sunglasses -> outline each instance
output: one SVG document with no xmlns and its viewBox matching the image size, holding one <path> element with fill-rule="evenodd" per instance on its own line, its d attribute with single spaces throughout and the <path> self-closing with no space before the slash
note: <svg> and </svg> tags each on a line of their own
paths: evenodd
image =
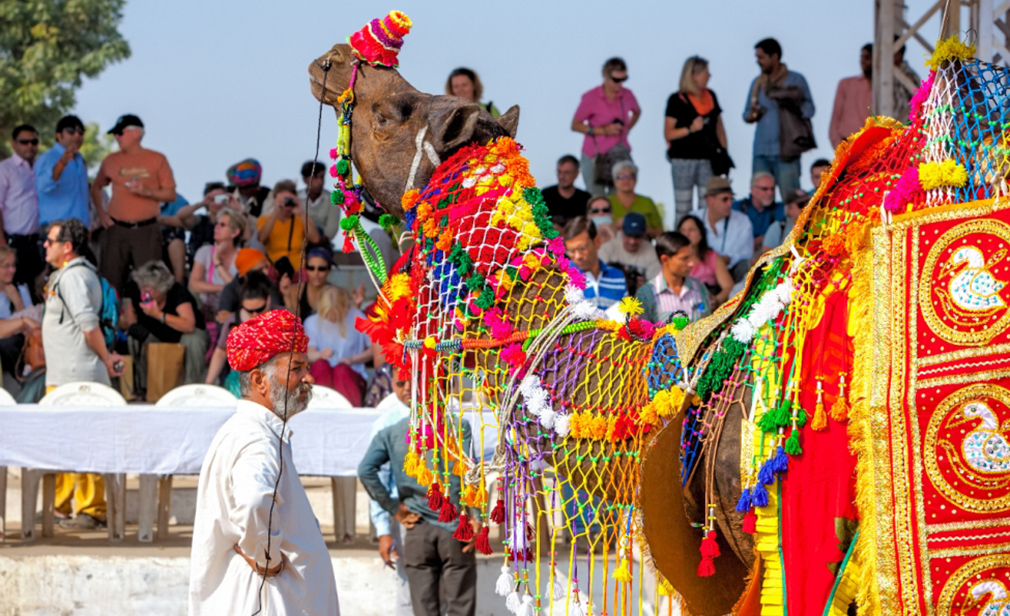
<svg viewBox="0 0 1010 616">
<path fill-rule="evenodd" d="M 242 310 L 243 310 L 250 314 L 259 314 L 264 312 L 267 308 L 267 304 L 265 303 L 258 308 L 253 309 L 242 306 Z"/>
<path fill-rule="evenodd" d="M 18 143 L 22 145 L 36 145 L 36 147 L 39 143 L 39 139 L 35 138 L 36 139 L 31 139 L 27 140 L 23 139 L 18 139 L 17 142 Z"/>
<path fill-rule="evenodd" d="M 229 223 L 225 221 L 220 221 L 215 224 L 216 227 L 225 227 L 229 226 Z"/>
<path fill-rule="evenodd" d="M 306 265 L 305 268 L 308 271 L 328 271 L 330 268 L 330 266 L 318 266 Z"/>
<path fill-rule="evenodd" d="M 607 214 L 612 213 L 612 212 L 611 208 L 594 208 L 590 209 L 590 214 Z"/>
<path fill-rule="evenodd" d="M 48 245 L 62 242 L 63 241 L 59 237 L 55 238 L 46 237 L 43 241 L 43 245 Z"/>
<path fill-rule="evenodd" d="M 616 83 L 621 83 L 627 80 L 629 76 L 619 77 L 615 77 L 611 74 L 610 79 Z"/>
</svg>

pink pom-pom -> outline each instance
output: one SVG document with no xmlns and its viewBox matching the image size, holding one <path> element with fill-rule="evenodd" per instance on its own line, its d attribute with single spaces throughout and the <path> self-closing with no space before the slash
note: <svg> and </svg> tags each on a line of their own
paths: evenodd
<svg viewBox="0 0 1010 616">
<path fill-rule="evenodd" d="M 331 148 L 329 151 L 329 155 L 330 159 L 335 159 L 338 157 L 338 153 L 336 148 Z"/>
<path fill-rule="evenodd" d="M 910 102 L 910 107 L 909 120 L 914 123 L 919 115 L 922 107 L 928 97 L 934 83 L 936 72 L 932 70 L 929 75 L 923 81 L 919 88 L 913 96 Z"/>
<path fill-rule="evenodd" d="M 513 343 L 504 347 L 500 353 L 501 359 L 510 365 L 513 373 L 521 373 L 526 362 L 526 354 L 523 350 L 521 345 L 517 343 Z"/>
<path fill-rule="evenodd" d="M 336 165 L 331 165 L 329 169 L 329 173 L 331 177 L 337 177 L 338 173 Z"/>
<path fill-rule="evenodd" d="M 908 204 L 917 200 L 923 190 L 919 177 L 918 165 L 913 165 L 906 169 L 906 170 L 896 183 L 893 189 L 886 194 L 884 201 L 884 206 L 885 210 L 893 214 L 900 214 L 906 211 Z"/>
<path fill-rule="evenodd" d="M 561 236 L 557 236 L 548 241 L 548 248 L 556 257 L 560 257 L 564 255 L 565 251 L 564 242 Z"/>
</svg>

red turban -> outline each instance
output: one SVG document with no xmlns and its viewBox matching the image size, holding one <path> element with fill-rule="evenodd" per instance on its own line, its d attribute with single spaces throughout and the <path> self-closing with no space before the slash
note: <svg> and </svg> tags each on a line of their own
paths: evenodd
<svg viewBox="0 0 1010 616">
<path fill-rule="evenodd" d="M 227 338 L 227 358 L 232 369 L 242 372 L 247 372 L 264 363 L 278 354 L 288 352 L 307 353 L 308 339 L 304 332 L 300 319 L 287 310 L 277 309 L 253 318 L 233 328 Z"/>
</svg>

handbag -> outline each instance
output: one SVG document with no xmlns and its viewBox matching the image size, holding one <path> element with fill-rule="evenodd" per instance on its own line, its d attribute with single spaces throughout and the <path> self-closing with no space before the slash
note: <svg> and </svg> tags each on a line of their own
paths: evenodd
<svg viewBox="0 0 1010 616">
<path fill-rule="evenodd" d="M 178 343 L 161 343 L 152 342 L 147 345 L 147 402 L 154 403 L 171 390 L 183 384 L 184 378 L 184 365 L 185 347 Z"/>
<path fill-rule="evenodd" d="M 604 153 L 595 155 L 593 159 L 594 183 L 608 187 L 614 186 L 614 182 L 612 170 L 617 163 L 623 161 L 631 161 L 630 150 L 620 142 Z"/>
<path fill-rule="evenodd" d="M 810 119 L 802 117 L 796 97 L 797 87 L 779 88 L 775 95 L 768 95 L 778 102 L 780 155 L 783 160 L 794 160 L 806 151 L 816 148 L 816 144 Z"/>
</svg>

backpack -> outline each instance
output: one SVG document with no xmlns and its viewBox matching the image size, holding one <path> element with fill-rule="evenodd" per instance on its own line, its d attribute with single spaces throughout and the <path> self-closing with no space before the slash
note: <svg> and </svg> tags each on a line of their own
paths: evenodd
<svg viewBox="0 0 1010 616">
<path fill-rule="evenodd" d="M 119 299 L 116 290 L 105 278 L 100 276 L 92 265 L 84 260 L 70 267 L 85 266 L 98 276 L 101 284 L 102 294 L 102 304 L 99 314 L 100 325 L 107 348 L 111 348 L 115 340 L 117 325 L 119 321 Z M 67 306 L 57 283 L 55 291 L 61 301 Z M 60 323 L 62 324 L 64 316 L 61 312 Z"/>
</svg>

